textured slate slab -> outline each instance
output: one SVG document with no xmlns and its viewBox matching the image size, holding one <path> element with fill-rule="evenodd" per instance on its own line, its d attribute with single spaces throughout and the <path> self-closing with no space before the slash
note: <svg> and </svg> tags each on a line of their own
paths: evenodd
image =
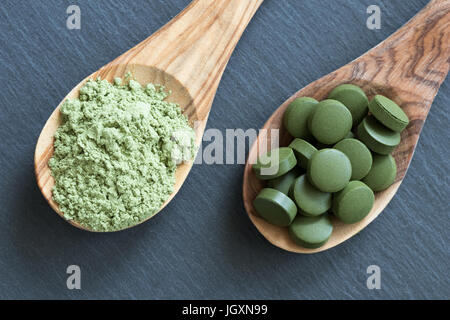
<svg viewBox="0 0 450 320">
<path fill-rule="evenodd" d="M 78 31 L 66 29 L 66 9 L 73 1 L 23 1 L 3 0 L 0 9 L 0 165 L 0 298 L 253 298 L 300 299 L 335 298 L 450 298 L 448 267 L 450 262 L 448 161 L 450 82 L 444 83 L 430 113 L 409 171 L 397 195 L 381 216 L 365 230 L 347 242 L 327 252 L 308 256 L 288 253 L 272 246 L 256 231 L 244 212 L 241 196 L 242 165 L 196 165 L 176 199 L 158 216 L 147 223 L 131 230 L 114 234 L 94 235 L 76 229 L 67 224 L 51 210 L 37 189 L 33 169 L 34 146 L 41 129 L 52 110 L 72 87 L 83 78 L 154 32 L 188 4 L 188 0 L 120 0 L 76 1 L 82 12 L 82 28 Z M 259 128 L 276 107 L 301 87 L 357 57 L 395 31 L 426 4 L 426 0 L 394 1 L 323 0 L 315 1 L 266 0 L 244 34 L 225 72 L 211 112 L 207 128 Z M 80 265 L 82 272 L 82 290 L 69 291 L 66 287 L 66 267 L 71 264 Z M 366 7 L 377 3 L 382 11 L 382 28 L 373 32 L 366 28 Z M 367 290 L 366 285 L 366 268 L 373 264 L 380 266 L 382 274 L 382 290 Z"/>
</svg>

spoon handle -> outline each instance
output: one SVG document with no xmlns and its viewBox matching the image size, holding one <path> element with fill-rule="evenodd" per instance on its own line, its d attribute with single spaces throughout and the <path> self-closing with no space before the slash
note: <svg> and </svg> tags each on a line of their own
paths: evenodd
<svg viewBox="0 0 450 320">
<path fill-rule="evenodd" d="M 450 44 L 450 0 L 433 0 L 405 25 L 386 40 L 355 61 L 353 65 L 353 72 L 365 74 L 359 78 L 381 84 L 386 84 L 391 87 L 418 96 L 423 103 L 423 117 L 427 114 L 434 98 L 438 91 L 440 86 L 445 79 L 449 70 Z"/>
<path fill-rule="evenodd" d="M 229 59 L 244 30 L 259 7 L 263 0 L 194 0 L 188 7 L 153 35 L 131 50 L 130 55 L 133 63 L 157 67 L 173 76 L 185 86 L 194 100 L 199 118 L 203 119 L 207 116 L 220 80 Z"/>
</svg>

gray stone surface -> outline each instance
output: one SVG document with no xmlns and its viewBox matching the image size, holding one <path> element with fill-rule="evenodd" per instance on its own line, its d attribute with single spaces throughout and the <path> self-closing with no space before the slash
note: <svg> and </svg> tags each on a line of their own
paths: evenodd
<svg viewBox="0 0 450 320">
<path fill-rule="evenodd" d="M 370 298 L 450 298 L 448 267 L 450 263 L 449 240 L 449 130 L 450 83 L 445 81 L 435 101 L 425 125 L 409 171 L 398 193 L 386 209 L 369 227 L 347 242 L 329 251 L 313 255 L 299 255 L 285 252 L 271 245 L 259 234 L 247 218 L 241 196 L 243 165 L 195 165 L 178 195 L 160 215 L 139 227 L 120 233 L 98 235 L 77 230 L 58 217 L 49 207 L 36 186 L 33 168 L 33 151 L 40 131 L 51 112 L 70 89 L 83 78 L 157 30 L 187 5 L 189 0 L 120 0 L 76 1 L 82 11 L 82 28 L 78 31 L 66 30 L 66 8 L 72 1 L 23 1 L 3 0 L 0 11 L 0 298 L 200 298 L 351 299 Z M 426 4 L 425 0 L 362 1 L 352 0 L 266 0 L 245 32 L 226 69 L 211 111 L 208 128 L 260 128 L 273 110 L 298 89 L 355 58 L 380 42 L 402 25 Z M 66 267 L 72 264 L 80 265 L 82 272 L 82 290 L 69 291 L 66 287 Z M 371 31 L 366 28 L 366 7 L 377 3 L 382 11 L 382 30 Z M 382 290 L 367 290 L 366 285 L 366 268 L 373 264 L 380 266 L 382 273 Z"/>
</svg>

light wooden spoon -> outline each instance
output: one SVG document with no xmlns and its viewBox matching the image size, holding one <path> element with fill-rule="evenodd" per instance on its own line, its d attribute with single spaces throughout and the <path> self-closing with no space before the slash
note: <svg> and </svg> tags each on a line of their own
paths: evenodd
<svg viewBox="0 0 450 320">
<path fill-rule="evenodd" d="M 88 79 L 100 77 L 111 81 L 116 77 L 123 77 L 129 70 L 135 79 L 142 84 L 152 83 L 161 84 L 173 92 L 168 100 L 178 103 L 193 126 L 195 121 L 196 144 L 200 144 L 212 103 L 223 72 L 234 49 L 244 30 L 263 0 L 244 1 L 240 0 L 195 0 L 182 12 L 150 37 L 89 76 L 72 89 L 64 99 L 78 97 L 79 89 Z M 52 189 L 55 184 L 47 164 L 53 153 L 53 136 L 60 123 L 60 111 L 61 102 L 47 121 L 39 137 L 35 151 L 35 171 L 39 188 L 50 205 L 59 215 L 64 216 L 52 198 Z M 192 166 L 191 162 L 179 166 L 176 171 L 176 180 L 174 191 L 161 208 L 165 207 L 173 198 L 184 182 Z M 70 219 L 71 224 L 79 228 L 92 231 Z"/>
<path fill-rule="evenodd" d="M 263 127 L 268 130 L 267 140 L 260 135 L 250 150 L 243 178 L 243 193 L 244 205 L 251 220 L 263 236 L 274 245 L 291 252 L 304 253 L 313 253 L 329 249 L 348 239 L 363 229 L 380 214 L 395 194 L 404 177 L 414 152 L 422 128 L 435 96 L 441 84 L 445 79 L 449 69 L 450 45 L 450 0 L 433 0 L 427 6 L 405 25 L 386 40 L 360 57 L 339 69 L 306 86 L 291 97 L 276 110 Z M 270 129 L 279 129 L 279 146 L 286 146 L 292 138 L 282 126 L 282 120 L 285 109 L 296 97 L 307 96 L 320 100 L 324 99 L 332 89 L 343 83 L 351 83 L 362 87 L 371 99 L 377 93 L 391 98 L 399 104 L 410 118 L 410 124 L 401 134 L 402 141 L 393 154 L 396 160 L 398 171 L 394 184 L 385 191 L 377 193 L 374 207 L 365 219 L 355 224 L 346 225 L 333 218 L 334 229 L 330 239 L 325 245 L 317 249 L 306 249 L 297 245 L 290 239 L 287 228 L 278 227 L 268 223 L 257 214 L 253 206 L 253 201 L 260 190 L 264 187 L 264 183 L 257 179 L 250 166 L 256 161 L 258 154 L 258 145 L 261 144 L 263 151 L 271 142 Z"/>
</svg>

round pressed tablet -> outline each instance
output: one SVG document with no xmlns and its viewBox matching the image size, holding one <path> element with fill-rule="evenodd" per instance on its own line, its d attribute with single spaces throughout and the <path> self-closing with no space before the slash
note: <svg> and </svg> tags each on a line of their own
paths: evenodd
<svg viewBox="0 0 450 320">
<path fill-rule="evenodd" d="M 372 208 L 375 200 L 373 191 L 365 184 L 359 181 L 351 181 L 344 189 L 334 194 L 333 203 L 333 212 L 343 223 L 351 224 L 360 221 L 368 215 Z"/>
<path fill-rule="evenodd" d="M 253 170 L 258 179 L 265 180 L 276 178 L 281 176 L 290 171 L 298 163 L 292 149 L 287 147 L 282 147 L 275 149 L 271 150 L 264 155 L 259 157 L 257 161 L 253 166 Z"/>
<path fill-rule="evenodd" d="M 375 192 L 384 190 L 391 186 L 395 179 L 397 173 L 397 169 L 395 159 L 390 155 L 373 155 L 373 161 L 372 168 L 366 176 L 362 181 L 367 185 Z"/>
<path fill-rule="evenodd" d="M 391 153 L 400 142 L 400 133 L 391 130 L 385 127 L 378 121 L 372 116 L 367 116 L 360 124 L 357 129 L 357 134 L 359 139 L 371 150 L 379 154 L 387 155 L 387 154 Z"/>
<path fill-rule="evenodd" d="M 409 118 L 401 108 L 393 101 L 384 96 L 380 95 L 376 95 L 369 104 L 369 109 L 373 116 L 385 126 L 390 129 L 396 132 L 402 132 L 409 123 Z"/>
<path fill-rule="evenodd" d="M 353 126 L 357 126 L 363 119 L 368 113 L 368 104 L 369 102 L 367 97 L 363 90 L 357 86 L 350 84 L 344 84 L 339 86 L 332 90 L 327 99 L 333 99 L 339 101 L 345 105 L 349 110 L 352 116 Z"/>
<path fill-rule="evenodd" d="M 333 144 L 343 139 L 349 132 L 352 126 L 352 117 L 350 111 L 339 101 L 330 99 L 326 99 L 318 103 L 311 114 L 308 120 L 308 127 L 315 138 L 320 142 L 326 144 Z"/>
<path fill-rule="evenodd" d="M 316 248 L 320 247 L 326 243 L 332 234 L 333 228 L 331 221 L 327 214 L 315 217 L 297 216 L 289 227 L 289 232 L 292 239 L 297 245 L 307 248 Z"/>
<path fill-rule="evenodd" d="M 291 224 L 297 213 L 297 208 L 295 204 L 288 196 L 281 192 L 277 190 L 269 188 L 266 188 L 261 190 L 261 191 L 255 199 L 253 203 L 255 209 L 261 217 L 270 223 L 279 226 L 287 226 Z"/>
<path fill-rule="evenodd" d="M 351 180 L 360 180 L 367 175 L 372 165 L 372 156 L 370 150 L 361 141 L 351 138 L 345 139 L 337 143 L 334 148 L 343 152 L 349 159 L 351 163 L 352 171 Z"/>
<path fill-rule="evenodd" d="M 284 125 L 287 130 L 293 137 L 305 139 L 311 139 L 312 136 L 308 128 L 307 121 L 311 112 L 318 103 L 318 101 L 312 98 L 306 97 L 301 97 L 294 100 L 288 107 L 285 112 L 283 121 Z"/>
<path fill-rule="evenodd" d="M 293 198 L 298 206 L 301 210 L 304 215 L 311 216 L 316 216 L 320 215 L 324 213 L 331 208 L 332 200 L 332 194 L 330 193 L 323 192 L 319 190 L 310 184 L 306 177 L 306 175 L 302 175 L 296 179 L 293 185 L 292 194 Z"/>
<path fill-rule="evenodd" d="M 307 170 L 309 180 L 315 187 L 324 192 L 336 192 L 342 190 L 349 182 L 352 172 L 351 163 L 348 157 L 341 151 L 334 149 L 330 149 L 323 149 L 314 153 L 309 162 Z"/>
<path fill-rule="evenodd" d="M 291 186 L 297 177 L 298 177 L 302 174 L 302 170 L 298 167 L 294 167 L 292 170 L 282 176 L 279 177 L 268 181 L 268 187 L 278 190 L 287 195 Z"/>
<path fill-rule="evenodd" d="M 293 151 L 297 159 L 297 160 L 298 165 L 306 170 L 308 162 L 311 157 L 317 150 L 315 147 L 308 142 L 302 139 L 297 138 L 293 140 L 289 146 Z"/>
</svg>

